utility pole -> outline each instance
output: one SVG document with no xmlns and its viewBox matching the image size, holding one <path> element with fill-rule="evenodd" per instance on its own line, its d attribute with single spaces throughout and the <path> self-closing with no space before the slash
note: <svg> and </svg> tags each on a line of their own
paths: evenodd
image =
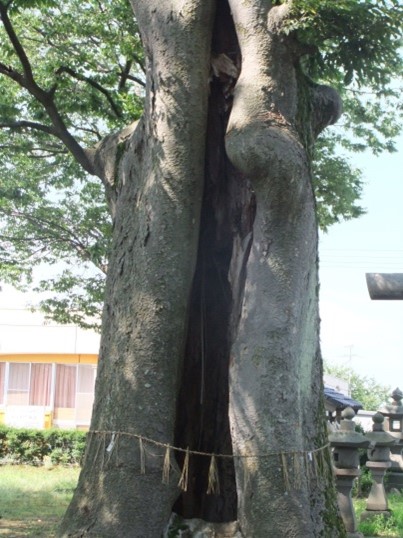
<svg viewBox="0 0 403 538">
<path fill-rule="evenodd" d="M 352 363 L 353 357 L 357 356 L 357 355 L 353 353 L 354 344 L 349 344 L 351 345 L 345 346 L 348 350 L 348 354 L 343 356 L 348 357 L 348 396 L 351 397 L 351 381 L 352 367 Z"/>
</svg>

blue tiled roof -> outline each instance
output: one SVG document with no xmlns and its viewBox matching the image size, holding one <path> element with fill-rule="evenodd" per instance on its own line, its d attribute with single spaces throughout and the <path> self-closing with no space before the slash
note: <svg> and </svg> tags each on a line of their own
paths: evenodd
<svg viewBox="0 0 403 538">
<path fill-rule="evenodd" d="M 337 409 L 343 409 L 347 407 L 352 407 L 356 411 L 363 408 L 363 405 L 359 402 L 349 397 L 344 395 L 329 387 L 324 388 L 325 399 L 332 405 Z"/>
</svg>

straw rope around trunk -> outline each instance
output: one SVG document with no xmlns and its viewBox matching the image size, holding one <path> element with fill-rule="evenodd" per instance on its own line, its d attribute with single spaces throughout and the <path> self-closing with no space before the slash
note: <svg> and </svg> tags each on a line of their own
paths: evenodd
<svg viewBox="0 0 403 538">
<path fill-rule="evenodd" d="M 97 459 L 101 456 L 101 469 L 110 463 L 113 454 L 118 458 L 119 437 L 130 437 L 138 443 L 140 469 L 140 474 L 147 474 L 147 452 L 146 445 L 155 446 L 165 449 L 162 465 L 162 483 L 166 484 L 170 483 L 170 472 L 173 467 L 171 460 L 173 452 L 185 454 L 178 485 L 183 491 L 187 491 L 189 476 L 189 464 L 191 456 L 200 456 L 209 457 L 210 461 L 207 479 L 207 494 L 219 494 L 220 488 L 217 461 L 221 459 L 253 458 L 258 459 L 276 457 L 282 474 L 284 491 L 297 490 L 301 488 L 305 477 L 312 479 L 317 479 L 325 473 L 327 467 L 331 467 L 332 458 L 326 453 L 331 449 L 329 444 L 309 450 L 294 450 L 270 451 L 258 454 L 225 454 L 205 452 L 175 446 L 157 441 L 137 434 L 125 432 L 90 430 L 87 435 L 99 437 L 99 444 L 96 449 L 93 465 L 95 465 Z"/>
</svg>

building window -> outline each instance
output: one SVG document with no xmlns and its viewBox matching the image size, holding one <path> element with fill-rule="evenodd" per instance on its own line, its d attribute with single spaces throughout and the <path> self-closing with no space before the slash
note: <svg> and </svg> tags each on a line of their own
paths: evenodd
<svg viewBox="0 0 403 538">
<path fill-rule="evenodd" d="M 31 418 L 40 414 L 42 423 L 44 408 L 53 411 L 54 424 L 61 427 L 70 427 L 75 424 L 79 426 L 87 426 L 90 422 L 94 397 L 94 390 L 96 374 L 96 365 L 90 364 L 27 363 L 13 362 L 0 362 L 0 407 L 5 409 L 5 422 L 12 424 L 15 417 L 18 425 Z"/>
<path fill-rule="evenodd" d="M 9 373 L 7 391 L 7 405 L 34 406 L 50 406 L 50 401 L 51 380 L 52 366 L 49 364 L 43 364 L 9 363 Z M 0 370 L 0 403 L 4 403 L 1 398 L 4 392 L 5 374 L 5 363 L 1 363 Z"/>
<path fill-rule="evenodd" d="M 400 420 L 392 419 L 390 420 L 391 426 L 390 430 L 393 432 L 401 432 L 402 430 L 402 424 Z"/>
<path fill-rule="evenodd" d="M 78 376 L 78 388 L 77 393 L 94 393 L 95 381 L 96 370 L 96 366 L 90 365 L 79 365 Z"/>
<path fill-rule="evenodd" d="M 5 378 L 5 368 L 6 364 L 3 362 L 4 363 L 0 363 L 0 405 L 4 404 L 4 398 Z"/>
<path fill-rule="evenodd" d="M 9 374 L 7 396 L 7 405 L 29 405 L 29 390 L 30 368 L 30 364 L 20 363 L 11 363 L 9 366 Z"/>
<path fill-rule="evenodd" d="M 50 406 L 51 383 L 52 379 L 52 365 L 50 364 L 33 363 L 31 366 L 31 377 L 30 390 L 29 405 L 44 406 Z"/>
<path fill-rule="evenodd" d="M 76 366 L 58 364 L 56 368 L 55 402 L 55 408 L 75 408 L 76 382 Z"/>
<path fill-rule="evenodd" d="M 94 397 L 94 390 L 96 371 L 96 367 L 92 365 L 78 365 L 78 380 L 76 400 L 76 421 L 80 424 L 86 424 L 90 422 Z"/>
</svg>

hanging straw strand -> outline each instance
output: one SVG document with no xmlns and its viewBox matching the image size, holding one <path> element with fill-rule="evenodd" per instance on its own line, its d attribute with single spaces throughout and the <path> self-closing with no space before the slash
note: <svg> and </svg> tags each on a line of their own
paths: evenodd
<svg viewBox="0 0 403 538">
<path fill-rule="evenodd" d="M 188 485 L 189 469 L 189 462 L 190 454 L 189 447 L 186 451 L 181 476 L 178 485 L 182 490 L 186 492 L 187 490 Z"/>
<path fill-rule="evenodd" d="M 105 453 L 107 457 L 106 465 L 110 462 L 111 457 L 114 451 L 116 463 L 118 459 L 118 451 L 119 437 L 124 436 L 138 440 L 139 446 L 140 468 L 140 474 L 146 474 L 146 456 L 145 443 L 158 447 L 164 448 L 165 452 L 164 456 L 162 474 L 162 483 L 169 484 L 171 467 L 171 452 L 173 451 L 185 454 L 181 474 L 178 485 L 182 490 L 187 491 L 189 478 L 189 465 L 190 455 L 210 457 L 207 494 L 218 494 L 220 490 L 217 459 L 231 459 L 264 458 L 276 456 L 280 458 L 280 463 L 285 490 L 287 491 L 291 488 L 290 473 L 290 468 L 293 476 L 293 488 L 298 489 L 302 487 L 305 475 L 312 479 L 318 479 L 327 468 L 332 468 L 329 448 L 329 444 L 310 450 L 293 450 L 271 451 L 259 454 L 219 454 L 186 449 L 157 441 L 134 433 L 124 432 L 89 430 L 91 440 L 95 436 L 99 436 L 99 442 L 92 465 L 95 465 L 99 452 L 102 454 L 101 469 L 105 466 Z M 107 436 L 111 436 L 108 446 L 106 444 Z M 243 466 L 245 472 L 247 467 Z"/>
<path fill-rule="evenodd" d="M 104 467 L 105 465 L 105 461 L 106 443 L 106 433 L 104 433 L 101 438 L 102 450 L 101 449 L 102 456 L 101 467 L 101 471 Z"/>
<path fill-rule="evenodd" d="M 283 451 L 280 455 L 282 471 L 283 471 L 283 475 L 284 487 L 286 492 L 290 490 L 290 484 L 288 470 L 288 466 L 287 457 L 286 455 Z"/>
<path fill-rule="evenodd" d="M 208 483 L 207 494 L 216 494 L 216 495 L 220 493 L 220 488 L 218 470 L 217 463 L 215 455 L 211 457 L 208 475 Z"/>
<path fill-rule="evenodd" d="M 234 459 L 237 458 L 264 458 L 284 454 L 291 455 L 297 453 L 308 455 L 311 454 L 312 456 L 316 453 L 321 451 L 329 447 L 329 443 L 318 448 L 305 451 L 297 450 L 293 450 L 269 451 L 265 453 L 257 454 L 226 454 L 206 452 L 186 449 L 185 448 L 173 446 L 168 443 L 163 443 L 146 437 L 141 435 L 132 433 L 91 430 L 89 433 L 100 435 L 110 435 L 114 433 L 120 436 L 125 436 L 137 439 L 142 439 L 142 441 L 152 445 L 162 447 L 165 449 L 168 447 L 175 452 L 188 453 L 192 455 L 206 456 L 210 457 Z"/>
<path fill-rule="evenodd" d="M 297 452 L 293 454 L 293 473 L 295 480 L 295 488 L 297 489 L 301 489 L 303 484 L 303 479 L 304 475 L 303 468 L 303 456 L 304 455 L 299 452 Z"/>
<path fill-rule="evenodd" d="M 162 479 L 162 483 L 168 485 L 169 483 L 170 474 L 171 462 L 170 460 L 171 456 L 171 449 L 168 445 L 165 452 L 163 467 Z"/>
<path fill-rule="evenodd" d="M 92 461 L 92 466 L 96 466 L 95 465 L 98 459 L 98 457 L 101 451 L 101 447 L 103 443 L 103 437 L 97 437 L 95 443 L 96 441 L 96 448 L 95 455 Z M 103 450 L 102 452 L 102 458 L 103 456 Z M 103 468 L 103 463 L 101 465 Z"/>
<path fill-rule="evenodd" d="M 144 446 L 142 437 L 140 437 L 139 439 L 139 443 L 140 463 L 140 474 L 144 475 L 146 472 L 146 458 Z"/>
</svg>

